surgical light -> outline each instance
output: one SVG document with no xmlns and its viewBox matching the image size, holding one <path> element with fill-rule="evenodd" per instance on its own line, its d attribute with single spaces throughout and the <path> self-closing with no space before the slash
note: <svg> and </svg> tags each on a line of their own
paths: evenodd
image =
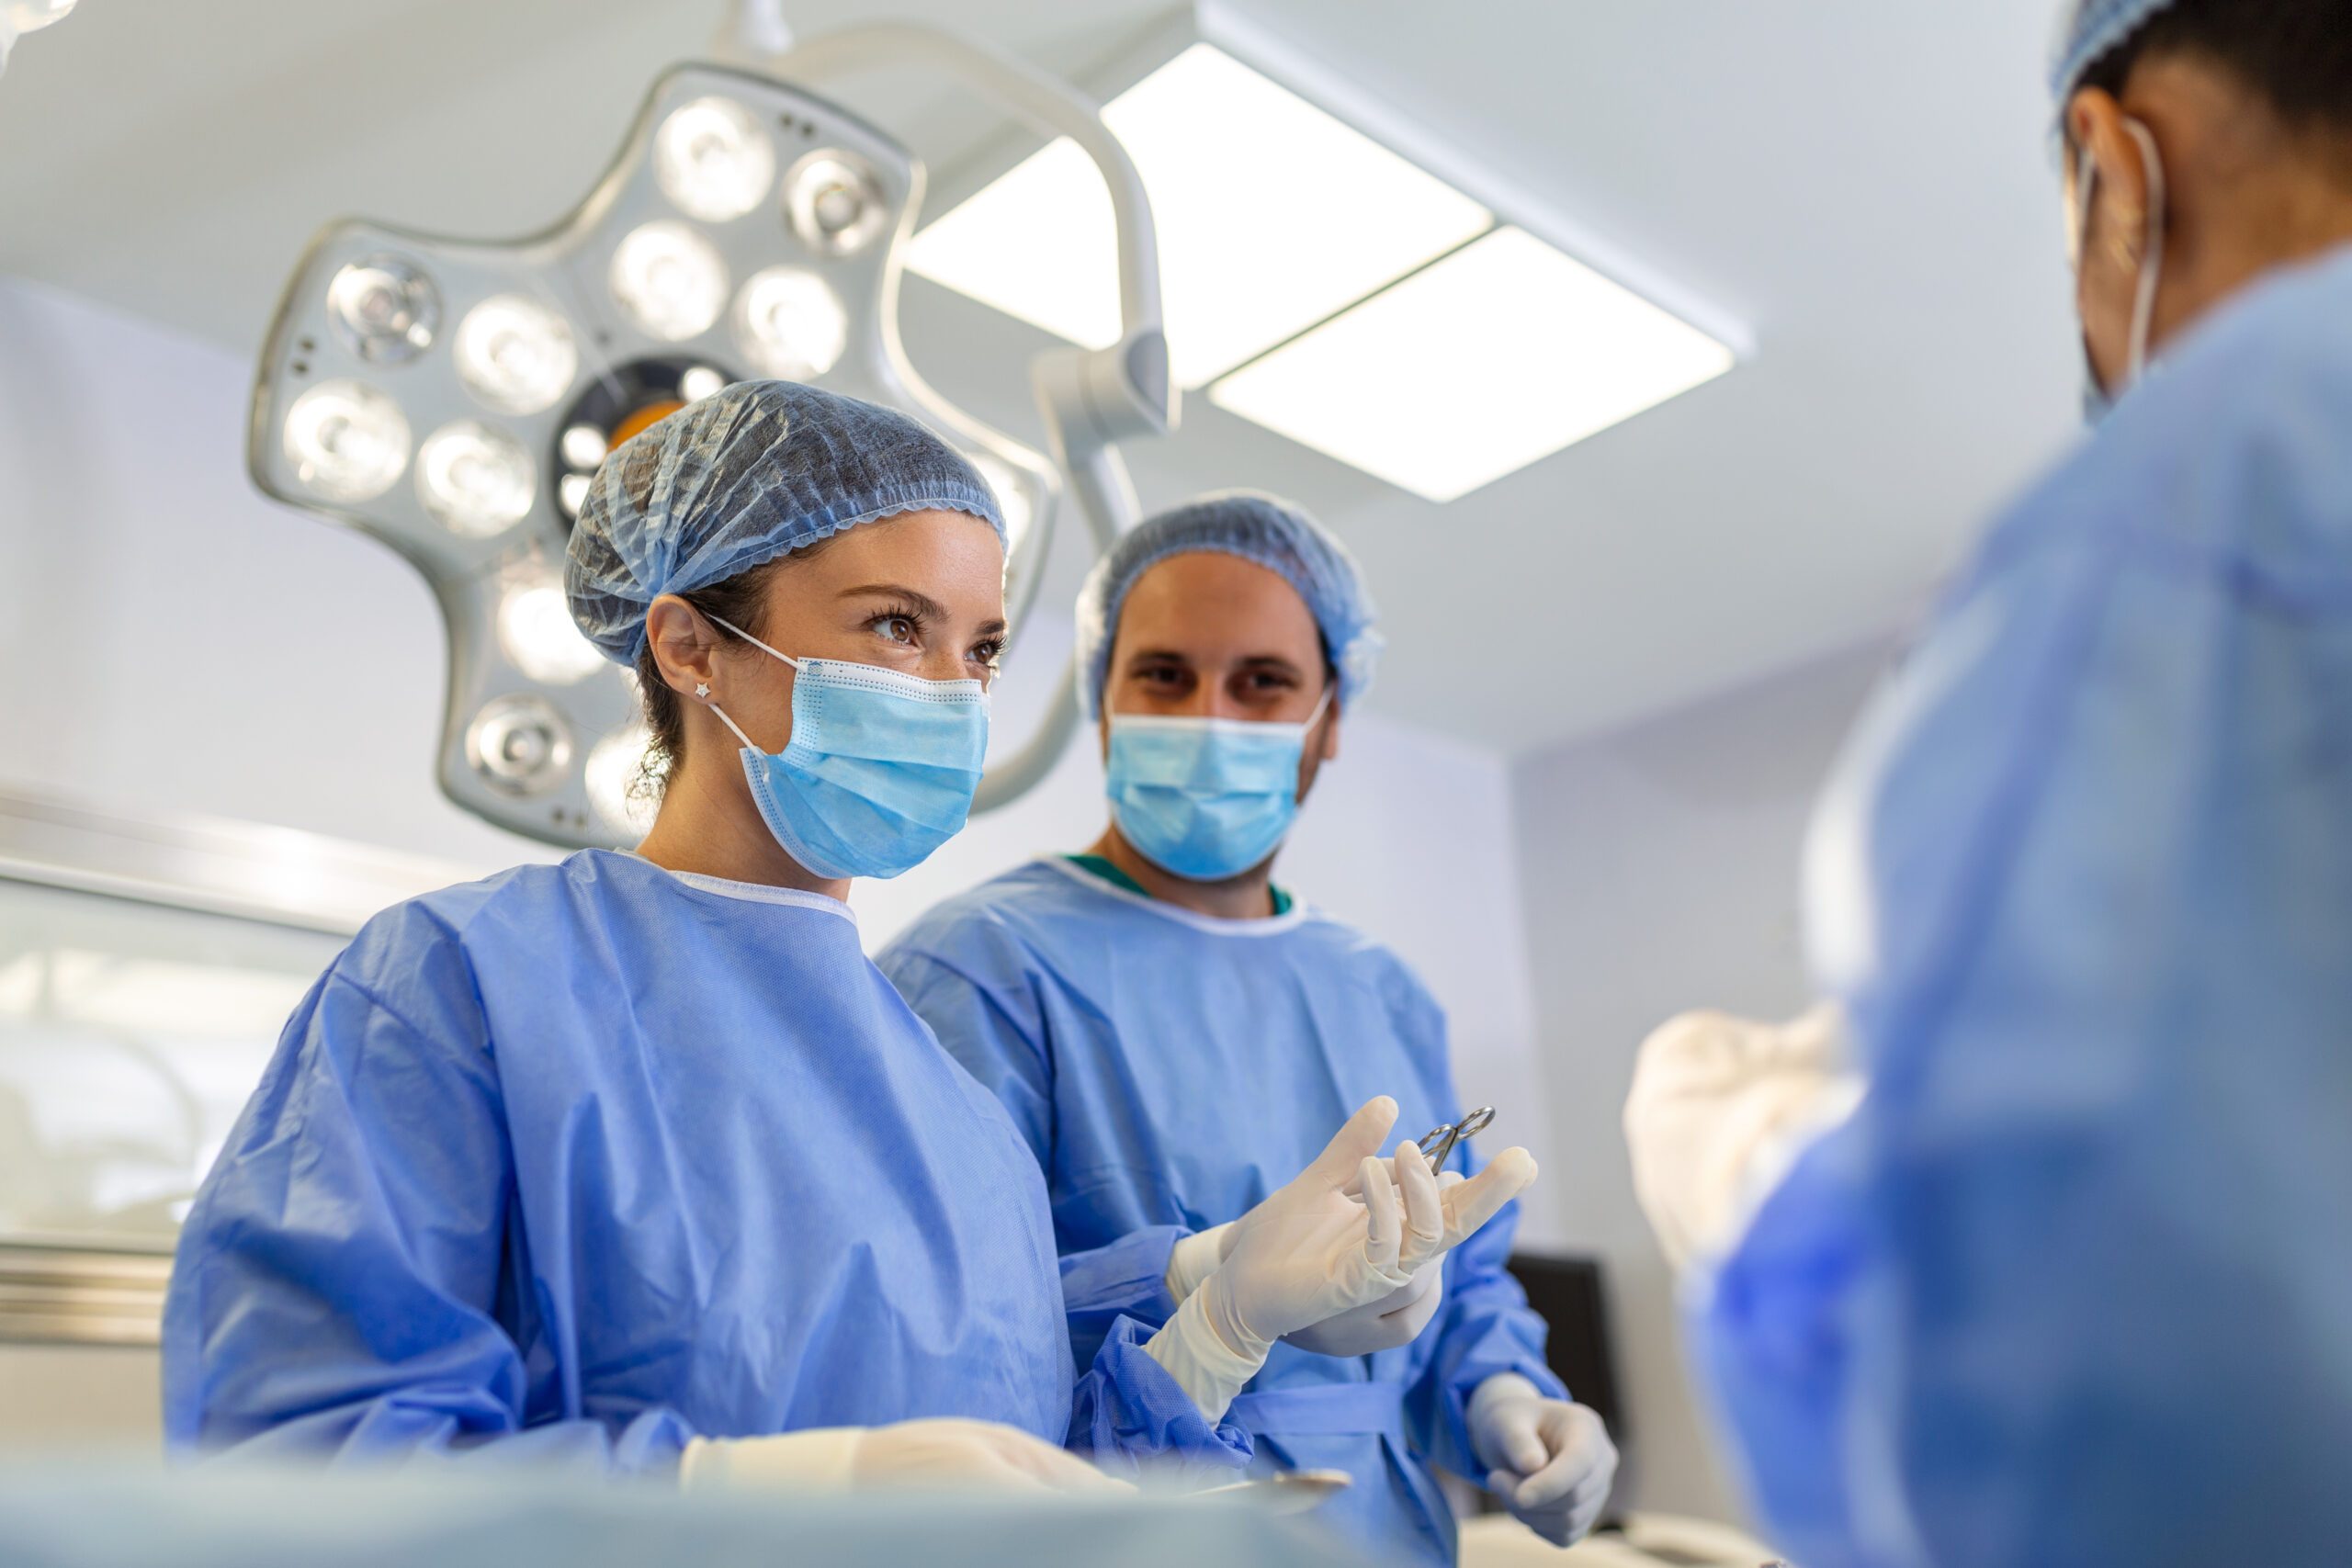
<svg viewBox="0 0 2352 1568">
<path fill-rule="evenodd" d="M 358 356 L 376 365 L 398 365 L 413 360 L 431 346 L 441 318 L 441 299 L 434 282 L 420 269 L 396 255 L 377 255 L 349 264 L 338 271 L 328 288 L 328 315 L 339 339 Z"/>
<path fill-rule="evenodd" d="M 591 750 L 583 770 L 589 800 L 600 821 L 628 842 L 644 838 L 658 813 L 658 802 L 636 788 L 650 744 L 650 734 L 641 721 L 633 720 L 608 733 Z"/>
<path fill-rule="evenodd" d="M 513 587 L 503 596 L 497 614 L 500 644 L 515 667 L 531 679 L 550 685 L 570 686 L 599 671 L 605 662 L 599 651 L 582 636 L 572 619 L 564 591 L 549 584 Z"/>
<path fill-rule="evenodd" d="M 879 236 L 890 214 L 873 169 L 865 161 L 842 150 L 827 150 L 807 154 L 786 173 L 784 197 L 785 215 L 796 237 L 811 251 L 825 257 L 842 257 L 857 254 Z"/>
<path fill-rule="evenodd" d="M 746 281 L 736 300 L 735 318 L 736 341 L 748 360 L 767 375 L 782 379 L 807 380 L 824 374 L 837 363 L 848 341 L 847 315 L 831 288 L 812 272 L 790 266 L 775 266 L 762 270 Z"/>
<path fill-rule="evenodd" d="M 1211 401 L 1433 502 L 1447 502 L 1726 372 L 1735 363 L 1731 349 L 1523 231 L 1505 227 L 1435 264 L 1212 386 Z"/>
<path fill-rule="evenodd" d="M 716 248 L 692 227 L 678 221 L 658 220 L 633 229 L 616 248 L 608 275 L 612 296 L 640 329 L 655 339 L 674 342 L 696 336 L 710 327 L 727 302 L 729 279 L 725 264 Z"/>
<path fill-rule="evenodd" d="M 1102 118 L 1134 156 L 1159 220 L 1169 351 L 1179 385 L 1197 387 L 1490 228 L 1488 209 L 1213 46 L 1195 43 L 1104 107 Z M 1073 142 L 1055 142 L 923 230 L 909 251 L 909 268 L 1069 339 L 1098 347 L 1117 337 L 1119 314 L 1111 203 L 1098 175 Z"/>
<path fill-rule="evenodd" d="M 750 212 L 765 198 L 775 179 L 775 157 L 767 130 L 740 102 L 720 96 L 699 97 L 671 112 L 657 133 L 653 154 L 657 180 L 664 194 L 685 214 L 710 223 L 729 221 Z"/>
<path fill-rule="evenodd" d="M 459 381 L 482 403 L 494 411 L 517 415 L 535 414 L 553 405 L 570 387 L 579 369 L 578 346 L 570 327 L 561 316 L 533 299 L 518 294 L 499 294 L 481 301 L 465 315 L 456 333 L 453 355 Z"/>
<path fill-rule="evenodd" d="M 543 795 L 561 786 L 569 777 L 574 744 L 569 724 L 551 704 L 535 694 L 511 694 L 485 704 L 468 728 L 465 745 L 475 772 L 492 788 L 512 797 Z"/>
<path fill-rule="evenodd" d="M 297 397 L 285 416 L 282 446 L 298 479 L 318 494 L 336 502 L 355 502 L 371 500 L 390 490 L 405 468 L 410 455 L 411 431 L 400 405 L 387 394 L 359 380 L 335 379 L 316 385 Z"/>
<path fill-rule="evenodd" d="M 605 434 L 594 425 L 573 424 L 563 431 L 559 449 L 565 463 L 575 469 L 592 471 L 602 460 L 609 448 Z"/>
<path fill-rule="evenodd" d="M 783 361 L 825 389 L 899 410 L 999 467 L 988 470 L 1015 534 L 1004 577 L 1008 620 L 1018 628 L 1041 582 L 1066 470 L 1098 543 L 1133 515 L 1115 442 L 1170 428 L 1150 215 L 1131 164 L 1083 96 L 1009 57 L 925 28 L 885 26 L 833 35 L 796 51 L 796 70 L 928 61 L 986 85 L 1093 151 L 1119 192 L 1123 269 L 1133 302 L 1122 344 L 1101 355 L 1057 347 L 1030 367 L 1058 465 L 944 401 L 916 375 L 899 337 L 896 285 L 925 175 L 907 149 L 802 87 L 722 67 L 683 65 L 657 80 L 614 164 L 561 221 L 514 242 L 451 241 L 356 219 L 328 226 L 300 260 L 262 347 L 246 453 L 251 474 L 264 492 L 363 529 L 418 568 L 443 612 L 448 675 L 436 773 L 449 799 L 499 827 L 571 847 L 635 841 L 625 784 L 643 750 L 631 673 L 599 660 L 573 626 L 556 577 L 576 518 L 615 448 L 666 416 Z M 1074 705 L 1062 700 L 1030 745 L 991 764 L 981 802 L 1009 800 L 1046 774 L 1074 723 Z M 733 310 L 752 279 L 756 322 Z M 750 199 L 737 218 L 702 217 Z"/>
<path fill-rule="evenodd" d="M 416 454 L 416 484 L 426 513 L 455 535 L 469 538 L 489 538 L 505 532 L 528 515 L 537 492 L 536 465 L 522 445 L 501 429 L 475 421 L 461 419 L 440 427 L 424 440 Z"/>
</svg>

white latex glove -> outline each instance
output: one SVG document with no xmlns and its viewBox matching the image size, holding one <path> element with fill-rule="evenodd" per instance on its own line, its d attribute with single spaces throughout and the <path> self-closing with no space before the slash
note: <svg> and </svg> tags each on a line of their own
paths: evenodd
<svg viewBox="0 0 2352 1568">
<path fill-rule="evenodd" d="M 1376 1155 L 1398 1114 L 1396 1101 L 1384 1095 L 1362 1107 L 1306 1170 L 1237 1222 L 1225 1258 L 1193 1296 L 1227 1348 L 1261 1358 L 1275 1338 L 1382 1298 L 1412 1280 L 1412 1266 L 1402 1261 L 1408 1229 L 1416 1239 L 1416 1252 L 1432 1258 L 1444 1227 L 1440 1190 L 1432 1174 L 1417 1155 L 1390 1163 Z M 1352 1182 L 1362 1198 L 1347 1196 Z"/>
<path fill-rule="evenodd" d="M 1532 1184 L 1538 1171 L 1532 1156 L 1521 1147 L 1505 1149 L 1476 1177 L 1466 1180 L 1459 1172 L 1447 1171 L 1437 1177 L 1443 1224 L 1440 1231 L 1432 1234 L 1408 1228 L 1399 1257 L 1414 1269 L 1461 1244 L 1493 1218 L 1499 1210 Z M 1258 1220 L 1264 1204 L 1236 1220 L 1180 1239 L 1172 1249 L 1165 1283 L 1180 1304 L 1231 1252 L 1238 1238 Z M 1361 1181 L 1352 1174 L 1342 1190 L 1349 1198 L 1361 1201 Z M 1416 1146 L 1408 1143 L 1398 1149 L 1398 1156 Z"/>
<path fill-rule="evenodd" d="M 689 1490 L 722 1489 L 839 1491 L 899 1486 L 1005 1488 L 1074 1493 L 1132 1493 L 1131 1484 L 1105 1475 L 1080 1458 L 1009 1425 L 965 1418 L 927 1418 L 873 1427 L 819 1428 L 766 1437 L 690 1440 L 680 1465 L 680 1486 Z"/>
<path fill-rule="evenodd" d="M 1532 1382 L 1517 1374 L 1506 1373 L 1486 1379 L 1475 1392 L 1466 1412 L 1475 1454 L 1489 1469 L 1485 1484 L 1510 1512 L 1552 1544 L 1566 1547 L 1586 1535 L 1607 1501 L 1619 1458 L 1599 1415 L 1588 1407 L 1543 1396 Z"/>
<path fill-rule="evenodd" d="M 1402 1201 L 1376 1153 L 1398 1114 L 1396 1102 L 1384 1095 L 1361 1108 L 1303 1173 L 1216 1237 L 1222 1258 L 1145 1348 L 1212 1421 L 1218 1420 L 1281 1336 L 1392 1293 L 1413 1277 L 1399 1265 L 1407 1203 L 1417 1207 L 1416 1222 L 1424 1229 L 1442 1227 L 1436 1184 L 1417 1157 Z M 1174 1289 L 1185 1259 L 1172 1256 L 1169 1280 Z M 1344 1190 L 1352 1182 L 1367 1194 L 1363 1201 L 1350 1199 Z M 1205 1245 L 1191 1248 L 1193 1257 L 1205 1258 Z"/>
<path fill-rule="evenodd" d="M 1442 1304 L 1442 1269 L 1428 1266 L 1478 1230 L 1532 1181 L 1536 1167 L 1523 1148 L 1508 1149 L 1469 1183 L 1458 1171 L 1438 1175 L 1441 1224 L 1434 1229 L 1416 1224 L 1409 1204 L 1399 1259 L 1415 1271 L 1413 1281 L 1385 1297 L 1283 1336 L 1284 1342 L 1316 1353 L 1346 1358 L 1407 1345 L 1424 1328 Z M 1181 1239 L 1172 1249 L 1165 1283 L 1180 1304 L 1213 1272 L 1235 1243 L 1257 1221 L 1261 1211 L 1254 1209 L 1242 1218 Z M 1361 1173 L 1342 1190 L 1348 1196 L 1361 1201 Z M 1400 1161 L 1415 1145 L 1402 1145 L 1395 1156 Z M 1396 1167 L 1400 1185 L 1410 1170 L 1401 1164 Z"/>
<path fill-rule="evenodd" d="M 1810 1142 L 1849 1116 L 1863 1096 L 1864 1080 L 1839 1066 L 1843 1010 L 1826 1001 L 1786 1025 L 1775 1027 L 1703 1010 L 1677 1017 L 1653 1032 L 1641 1047 L 1623 1119 L 1637 1197 L 1675 1266 L 1719 1256 L 1734 1246 L 1757 1210 Z"/>
<path fill-rule="evenodd" d="M 1444 1301 L 1442 1262 L 1424 1266 L 1409 1283 L 1379 1299 L 1283 1336 L 1284 1343 L 1313 1353 L 1340 1358 L 1362 1356 L 1409 1344 L 1435 1316 Z"/>
</svg>

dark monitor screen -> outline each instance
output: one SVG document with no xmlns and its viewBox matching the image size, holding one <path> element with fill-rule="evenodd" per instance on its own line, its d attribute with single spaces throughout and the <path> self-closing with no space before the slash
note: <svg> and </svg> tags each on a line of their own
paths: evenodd
<svg viewBox="0 0 2352 1568">
<path fill-rule="evenodd" d="M 1520 1254 L 1510 1258 L 1508 1267 L 1522 1285 L 1531 1305 L 1549 1325 L 1546 1361 L 1577 1400 L 1600 1414 L 1621 1450 L 1627 1442 L 1612 1342 L 1609 1332 L 1602 1270 L 1598 1259 Z"/>
</svg>

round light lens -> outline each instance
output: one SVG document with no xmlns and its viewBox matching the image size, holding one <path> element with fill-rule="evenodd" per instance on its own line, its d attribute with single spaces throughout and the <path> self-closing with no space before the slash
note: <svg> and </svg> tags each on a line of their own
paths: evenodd
<svg viewBox="0 0 2352 1568">
<path fill-rule="evenodd" d="M 283 448 L 300 480 L 324 497 L 348 503 L 370 500 L 387 491 L 403 471 L 410 455 L 411 431 L 399 404 L 382 391 L 357 380 L 339 379 L 314 386 L 297 398 L 288 411 L 283 430 Z"/>
<path fill-rule="evenodd" d="M 519 796 L 543 794 L 560 785 L 566 778 L 574 750 L 571 729 L 561 714 L 541 697 L 512 694 L 486 704 L 469 727 L 466 742 L 469 761 L 478 775 L 500 793 Z"/>
<path fill-rule="evenodd" d="M 591 750 L 583 769 L 584 782 L 593 809 L 608 828 L 635 840 L 650 831 L 659 809 L 658 797 L 636 787 L 650 742 L 650 733 L 641 721 L 633 720 L 608 734 Z"/>
<path fill-rule="evenodd" d="M 679 391 L 681 398 L 687 403 L 699 401 L 722 390 L 727 384 L 726 377 L 715 368 L 706 366 L 695 366 L 685 370 L 680 378 Z"/>
<path fill-rule="evenodd" d="M 786 220 L 797 238 L 813 253 L 827 257 L 845 256 L 863 249 L 879 235 L 890 214 L 877 178 L 864 160 L 844 150 L 829 149 L 811 152 L 797 162 L 786 176 L 784 200 Z"/>
<path fill-rule="evenodd" d="M 550 407 L 569 389 L 578 370 L 579 355 L 572 332 L 563 317 L 527 297 L 510 294 L 491 297 L 469 310 L 458 328 L 453 351 L 460 381 L 486 406 L 509 414 L 532 414 Z"/>
<path fill-rule="evenodd" d="M 593 487 L 592 475 L 575 473 L 564 476 L 559 482 L 559 503 L 567 516 L 576 520 Z"/>
<path fill-rule="evenodd" d="M 583 423 L 566 428 L 560 439 L 560 453 L 565 463 L 575 469 L 593 470 L 602 460 L 608 449 L 605 434 L 594 425 Z"/>
<path fill-rule="evenodd" d="M 563 590 L 551 586 L 531 586 L 510 590 L 501 603 L 497 618 L 500 643 L 511 660 L 526 676 L 548 685 L 572 685 L 605 666 L 602 654 L 577 630 Z"/>
<path fill-rule="evenodd" d="M 806 381 L 831 370 L 846 347 L 847 323 L 844 309 L 829 285 L 810 272 L 782 266 L 764 269 L 747 280 L 736 301 L 735 330 L 742 352 L 764 373 L 782 379 Z"/>
<path fill-rule="evenodd" d="M 707 96 L 689 102 L 667 116 L 655 138 L 653 161 L 660 187 L 683 212 L 708 222 L 725 222 L 748 213 L 766 197 L 776 174 L 774 146 L 760 121 L 741 105 L 726 97 Z"/>
<path fill-rule="evenodd" d="M 520 443 L 502 430 L 470 420 L 454 422 L 433 432 L 418 448 L 416 483 L 425 511 L 453 534 L 470 538 L 488 538 L 502 533 L 527 516 L 536 496 L 536 464 Z"/>
<path fill-rule="evenodd" d="M 643 224 L 627 235 L 614 252 L 608 282 L 615 299 L 641 329 L 654 338 L 673 342 L 693 337 L 708 329 L 724 307 L 728 293 L 728 271 L 716 248 L 684 223 L 663 220 Z"/>
<path fill-rule="evenodd" d="M 329 282 L 326 299 L 329 318 L 336 337 L 354 354 L 374 364 L 397 365 L 415 358 L 430 347 L 441 319 L 442 304 L 437 288 L 423 270 L 397 256 L 376 255 L 345 265 Z"/>
<path fill-rule="evenodd" d="M 965 454 L 993 492 L 1006 525 L 1006 552 L 1009 557 L 1017 548 L 1034 519 L 1034 502 L 1028 482 L 1019 471 L 991 453 L 973 451 Z"/>
</svg>

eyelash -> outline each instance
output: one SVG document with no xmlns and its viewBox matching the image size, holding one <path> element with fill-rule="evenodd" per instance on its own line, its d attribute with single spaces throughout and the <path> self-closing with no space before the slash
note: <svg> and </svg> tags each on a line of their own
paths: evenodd
<svg viewBox="0 0 2352 1568">
<path fill-rule="evenodd" d="M 924 615 L 913 607 L 902 604 L 883 609 L 870 617 L 866 626 L 879 635 L 884 635 L 882 628 L 890 622 L 902 621 L 908 623 L 917 638 L 921 637 L 927 624 Z M 1001 639 L 981 642 L 967 656 L 992 669 L 997 666 L 1004 649 L 1004 643 Z"/>
<path fill-rule="evenodd" d="M 920 637 L 925 628 L 925 619 L 921 612 L 910 606 L 899 605 L 883 609 L 871 616 L 866 624 L 869 629 L 884 636 L 883 629 L 889 622 L 901 621 L 908 623 L 916 637 Z"/>
</svg>

